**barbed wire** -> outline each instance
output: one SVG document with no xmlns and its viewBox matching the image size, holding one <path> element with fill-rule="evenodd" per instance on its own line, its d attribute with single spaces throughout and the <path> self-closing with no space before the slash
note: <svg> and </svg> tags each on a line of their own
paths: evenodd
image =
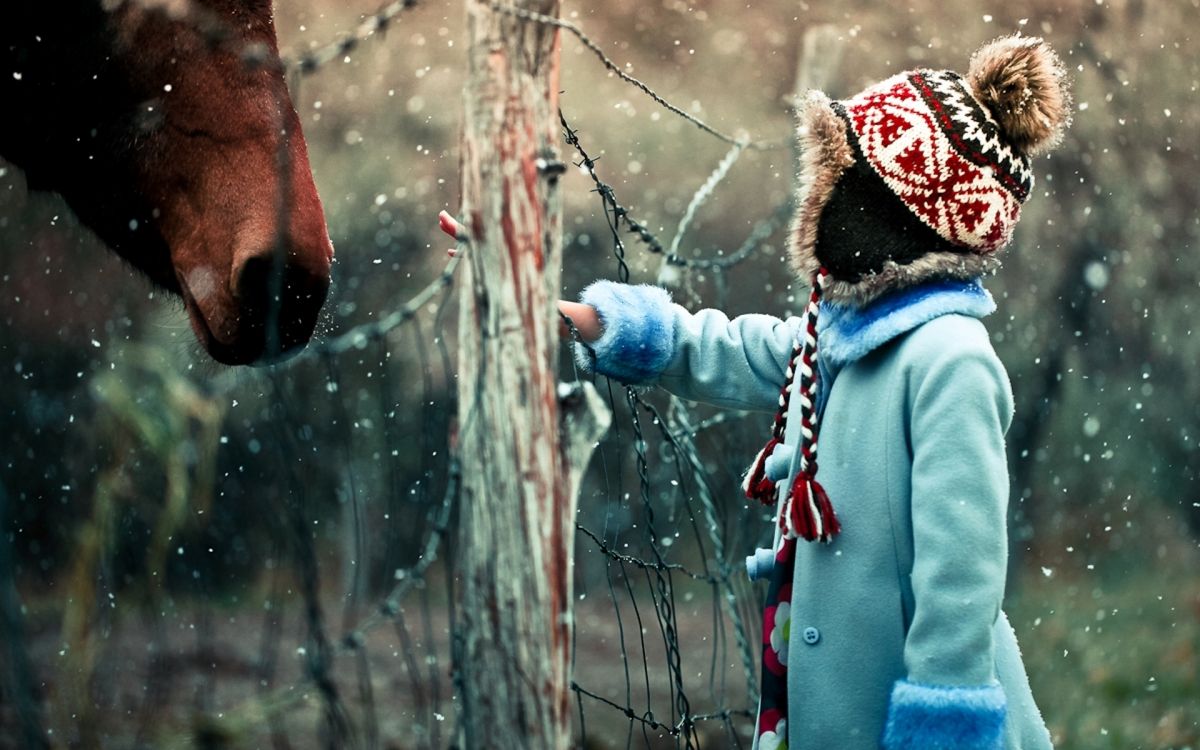
<svg viewBox="0 0 1200 750">
<path fill-rule="evenodd" d="M 373 718 L 373 701 L 364 653 L 365 636 L 381 624 L 390 621 L 394 623 L 402 640 L 408 640 L 398 602 L 420 582 L 436 557 L 436 551 L 447 532 L 458 470 L 451 467 L 447 492 L 436 521 L 416 565 L 398 573 L 401 580 L 369 616 L 340 639 L 334 647 L 335 652 L 349 651 L 356 654 L 360 698 Z M 358 326 L 335 338 L 315 343 L 292 363 L 320 355 L 330 369 L 329 382 L 336 383 L 332 362 L 337 355 L 365 349 L 372 341 L 382 342 L 389 332 L 413 320 L 428 303 L 452 284 L 455 270 L 462 255 L 461 249 L 432 282 L 382 320 Z M 682 717 L 671 732 L 672 736 L 683 736 L 689 748 L 694 746 L 692 723 L 705 717 L 691 716 L 679 663 L 679 640 L 675 630 L 670 581 L 659 576 L 658 594 L 655 598 L 655 609 L 670 659 L 673 705 Z M 655 548 L 656 560 L 649 561 L 615 552 L 596 535 L 581 526 L 580 530 L 596 543 L 601 553 L 619 562 L 656 574 L 675 571 L 711 585 L 721 583 L 717 577 L 688 570 L 682 566 L 664 561 L 651 533 L 651 545 Z M 319 694 L 327 705 L 328 726 L 339 728 L 338 735 L 345 732 L 345 724 L 335 719 L 344 716 L 344 709 L 337 708 L 336 696 L 327 690 Z M 638 449 L 644 506 L 651 513 L 644 438 L 639 437 L 634 441 Z M 747 256 L 773 228 L 769 226 L 756 232 L 732 262 Z M 660 726 L 651 713 L 643 717 L 642 724 L 652 728 Z M 693 265 L 689 260 L 665 255 L 680 265 Z M 729 265 L 730 261 L 718 258 L 712 265 Z M 369 716 L 366 726 L 369 733 L 376 731 Z M 578 333 L 568 318 L 566 323 L 575 337 Z M 650 408 L 634 395 L 631 402 Z M 460 238 L 460 245 L 465 251 L 466 237 Z M 609 188 L 607 195 L 615 204 L 615 197 Z M 691 205 L 698 207 L 703 201 L 694 199 Z M 276 706 L 285 705 L 277 697 L 273 702 Z M 444 298 L 438 314 L 446 308 Z M 711 191 L 714 181 L 705 182 Z M 708 268 L 703 262 L 694 265 Z"/>
<path fill-rule="evenodd" d="M 284 461 L 284 479 L 288 488 L 283 508 L 290 531 L 289 536 L 303 603 L 306 627 L 306 646 L 300 651 L 304 657 L 305 676 L 316 688 L 323 707 L 322 743 L 331 750 L 348 741 L 353 734 L 353 726 L 339 689 L 331 673 L 333 655 L 319 594 L 320 585 L 319 568 L 314 540 L 307 522 L 308 500 L 304 481 L 300 478 L 297 461 Z M 287 450 L 279 456 L 289 455 L 299 457 L 304 455 L 296 444 L 299 439 L 296 428 L 299 422 L 290 412 L 293 399 L 289 398 L 279 372 L 272 372 L 270 381 L 275 393 L 275 409 L 280 418 L 272 421 L 278 443 Z"/>
<path fill-rule="evenodd" d="M 360 43 L 387 30 L 393 20 L 403 12 L 418 5 L 420 0 L 395 0 L 380 7 L 372 13 L 353 30 L 330 42 L 294 56 L 282 59 L 283 67 L 288 70 L 295 70 L 302 75 L 312 74 L 328 63 L 344 56 L 357 48 Z"/>
<path fill-rule="evenodd" d="M 309 50 L 273 60 L 274 56 L 265 44 L 258 42 L 248 42 L 230 51 L 239 56 L 248 67 L 261 67 L 276 68 L 284 73 L 294 72 L 301 76 L 308 76 L 356 49 L 363 42 L 387 30 L 396 17 L 419 4 L 420 0 L 393 0 L 382 5 L 372 12 L 352 30 Z M 240 38 L 238 27 L 209 8 L 192 0 L 114 0 L 106 3 L 106 9 L 114 11 L 127 4 L 175 22 L 185 23 L 199 34 L 207 46 L 214 49 L 226 46 Z"/>
<path fill-rule="evenodd" d="M 667 724 L 656 720 L 651 712 L 638 713 L 630 706 L 620 704 L 584 688 L 572 680 L 569 688 L 579 695 L 590 698 L 617 710 L 632 721 L 639 722 L 647 728 L 657 731 L 664 731 L 673 737 L 682 737 L 694 728 L 697 723 L 715 720 L 727 721 L 734 717 L 754 718 L 753 712 L 748 709 L 729 709 L 701 714 L 690 714 L 683 717 L 673 724 Z"/>
<path fill-rule="evenodd" d="M 272 63 L 270 49 L 260 43 L 247 43 L 236 51 L 248 66 L 278 67 L 283 73 L 294 72 L 303 77 L 314 74 L 328 64 L 357 49 L 361 43 L 386 31 L 395 19 L 405 11 L 417 7 L 422 0 L 391 0 L 370 13 L 354 29 L 309 50 L 278 58 L 278 64 Z M 672 103 L 644 82 L 628 73 L 605 53 L 602 48 L 577 25 L 555 17 L 494 1 L 487 4 L 493 11 L 524 20 L 568 31 L 614 75 L 641 91 L 657 104 L 719 140 L 742 149 L 767 150 L 786 148 L 794 145 L 791 138 L 752 140 L 745 136 L 736 136 L 725 133 Z M 130 4 L 176 21 L 185 21 L 198 31 L 209 47 L 220 47 L 239 37 L 235 27 L 210 9 L 190 0 L 114 0 L 112 8 Z"/>
<path fill-rule="evenodd" d="M 448 262 L 441 273 L 425 287 L 398 308 L 379 320 L 359 325 L 332 339 L 314 342 L 300 355 L 295 359 L 323 354 L 337 355 L 348 351 L 365 349 L 371 342 L 383 338 L 393 330 L 415 318 L 427 304 L 439 294 L 448 290 L 453 281 L 455 271 L 459 264 L 467 243 L 464 239 L 460 239 L 460 250 Z"/>
<path fill-rule="evenodd" d="M 635 430 L 631 444 L 636 459 L 643 510 L 650 520 L 648 538 L 653 557 L 649 560 L 617 552 L 580 523 L 577 531 L 591 539 L 601 553 L 618 563 L 631 597 L 625 565 L 638 568 L 649 574 L 676 571 L 714 586 L 714 606 L 724 605 L 733 627 L 735 644 L 745 678 L 745 691 L 751 705 L 757 700 L 755 653 L 732 583 L 733 570 L 727 559 L 715 502 L 704 478 L 705 473 L 691 436 L 697 432 L 729 421 L 724 413 L 693 429 L 687 407 L 678 399 L 671 397 L 671 419 L 666 419 L 631 388 L 626 388 L 627 407 Z M 793 211 L 790 199 L 756 223 L 749 237 L 731 255 L 710 259 L 684 259 L 677 253 L 688 227 L 745 150 L 743 144 L 734 145 L 692 197 L 669 250 L 664 247 L 657 237 L 618 202 L 614 189 L 598 176 L 596 163 L 560 109 L 564 139 L 580 156 L 576 165 L 587 172 L 600 199 L 612 237 L 618 280 L 629 281 L 630 270 L 620 230 L 622 222 L 648 250 L 663 257 L 663 267 L 680 267 L 686 270 L 710 269 L 719 273 L 742 262 L 785 224 Z M 675 455 L 680 488 L 685 484 L 685 468 L 693 476 L 708 535 L 714 545 L 712 557 L 717 573 L 707 572 L 709 557 L 700 546 L 706 569 L 702 574 L 664 561 L 653 532 L 653 510 L 649 497 L 646 443 L 635 414 L 639 408 L 647 410 Z M 672 734 L 689 748 L 693 741 L 690 734 L 681 734 L 688 726 L 687 698 L 678 668 L 679 639 L 672 625 L 670 583 L 659 578 L 658 596 L 654 597 L 667 656 L 674 706 L 682 718 Z M 574 685 L 578 696 L 587 695 L 617 710 L 646 728 L 670 731 L 669 725 L 655 719 L 651 711 L 637 714 L 628 699 L 629 675 L 626 671 L 627 697 L 625 705 Z M 716 693 L 717 646 L 714 639 L 710 688 Z M 724 717 L 753 714 L 749 709 L 719 713 Z M 582 345 L 577 330 L 564 315 L 572 338 Z M 581 727 L 585 727 L 582 700 L 578 697 Z M 622 630 L 622 661 L 628 662 Z M 730 727 L 733 744 L 741 745 L 736 732 Z M 595 354 L 583 343 L 589 353 L 594 366 Z M 697 528 L 697 543 L 702 538 Z"/>
<path fill-rule="evenodd" d="M 662 561 L 648 561 L 629 555 L 617 552 L 610 547 L 598 536 L 580 523 L 576 523 L 576 530 L 591 539 L 599 552 L 615 561 L 625 563 L 644 570 L 661 571 L 677 571 L 694 580 L 712 584 L 720 582 L 718 578 L 704 573 L 698 573 L 688 569 L 683 565 L 675 563 L 666 563 Z"/>
<path fill-rule="evenodd" d="M 723 132 L 692 115 L 667 100 L 648 85 L 625 71 L 604 53 L 603 49 L 576 25 L 556 17 L 497 2 L 492 2 L 488 4 L 492 10 L 521 19 L 565 30 L 574 36 L 601 61 L 605 68 L 622 80 L 640 90 L 660 106 L 691 123 L 701 130 L 726 143 L 759 150 L 768 150 L 789 146 L 789 139 L 781 139 L 752 141 L 744 137 L 733 136 Z"/>
<path fill-rule="evenodd" d="M 735 717 L 753 717 L 752 710 L 724 708 L 709 713 L 693 713 L 683 673 L 673 573 L 708 585 L 731 601 L 730 570 L 719 534 L 716 505 L 704 479 L 704 469 L 688 436 L 728 421 L 724 413 L 693 426 L 686 417 L 671 427 L 655 407 L 630 388 L 625 390 L 625 405 L 634 430 L 632 441 L 650 560 L 619 552 L 600 535 L 577 523 L 577 531 L 592 541 L 601 555 L 618 565 L 638 622 L 638 635 L 642 640 L 642 668 L 648 707 L 643 713 L 633 710 L 621 612 L 617 614 L 626 678 L 626 701 L 618 702 L 571 682 L 582 712 L 582 697 L 606 704 L 646 729 L 665 732 L 691 748 L 698 747 L 697 723 L 721 720 L 736 745 L 741 746 L 730 720 Z M 395 581 L 364 618 L 352 621 L 353 598 L 347 599 L 341 638 L 330 638 L 321 608 L 317 558 L 302 477 L 293 465 L 284 472 L 288 490 L 286 533 L 293 547 L 307 634 L 303 681 L 313 684 L 323 716 L 323 743 L 331 748 L 363 739 L 369 747 L 379 744 L 379 723 L 366 636 L 390 622 L 394 627 L 419 706 L 435 715 L 439 698 L 436 655 L 428 660 L 429 682 L 421 678 L 402 604 L 418 587 L 428 593 L 425 581 L 449 535 L 462 468 L 451 450 L 441 502 L 427 510 L 424 536 L 414 563 L 395 569 Z M 525 20 L 552 25 L 572 33 L 615 75 L 700 129 L 732 147 L 690 202 L 669 250 L 619 203 L 612 188 L 598 177 L 595 164 L 560 111 L 566 142 L 576 150 L 601 199 L 617 249 L 618 276 L 630 277 L 620 233 L 622 224 L 666 264 L 687 269 L 727 269 L 747 259 L 781 226 L 791 206 L 783 205 L 758 222 L 742 246 L 726 257 L 692 259 L 679 256 L 682 238 L 719 183 L 746 149 L 774 148 L 787 144 L 730 137 L 677 107 L 619 67 L 575 24 L 492 2 L 493 9 Z M 420 337 L 419 315 L 435 300 L 437 326 L 449 304 L 456 270 L 468 242 L 460 236 L 460 250 L 431 282 L 381 319 L 354 327 L 333 338 L 313 342 L 304 353 L 270 370 L 280 409 L 277 427 L 286 455 L 303 456 L 297 437 L 304 421 L 286 407 L 293 402 L 281 380 L 287 368 L 319 357 L 326 367 L 326 385 L 333 388 L 345 462 L 350 462 L 353 419 L 341 393 L 340 356 L 379 345 L 381 362 L 386 361 L 390 333 L 405 326 Z M 649 413 L 676 457 L 681 489 L 685 468 L 694 479 L 714 551 L 710 559 L 698 528 L 695 535 L 705 567 L 701 572 L 669 560 L 658 541 L 649 457 L 638 410 Z M 417 0 L 398 0 L 383 6 L 351 31 L 313 50 L 279 60 L 284 69 L 305 76 L 355 50 L 360 43 L 386 30 L 395 17 L 418 4 Z M 627 566 L 645 573 L 666 655 L 672 713 L 669 721 L 660 721 L 649 707 L 651 693 L 645 629 Z M 310 700 L 294 685 L 282 685 L 229 712 L 232 721 L 251 727 L 255 718 L 266 717 L 272 732 L 281 731 L 275 717 Z M 333 673 L 335 657 L 353 654 L 364 737 L 360 737 Z M 218 45 L 234 39 L 222 19 L 205 15 L 193 3 L 184 3 L 196 13 L 204 35 Z M 359 491 L 350 485 L 350 500 L 360 531 L 353 534 L 354 563 L 364 562 Z M 380 376 L 377 402 L 384 411 L 392 401 L 386 372 Z M 730 609 L 740 651 L 749 649 L 743 621 Z M 423 604 L 428 642 L 433 642 L 428 599 Z M 443 336 L 438 339 L 445 372 L 451 372 Z M 252 63 L 261 50 L 245 48 L 240 54 Z M 570 319 L 563 320 L 572 338 L 582 340 Z M 438 742 L 438 720 L 433 721 L 432 747 Z M 427 355 L 422 351 L 418 356 L 428 376 Z M 153 8 L 153 0 L 129 0 Z M 264 663 L 272 670 L 273 657 Z"/>
<path fill-rule="evenodd" d="M 353 630 L 344 636 L 343 641 L 349 648 L 359 648 L 367 634 L 399 613 L 401 600 L 415 587 L 421 583 L 429 569 L 438 558 L 438 550 L 448 534 L 452 511 L 458 495 L 461 467 L 457 457 L 451 457 L 449 466 L 447 484 L 442 502 L 437 506 L 436 515 L 432 514 L 432 528 L 414 564 L 407 568 L 397 569 L 393 575 L 396 582 L 387 594 L 380 602 L 373 613 L 360 622 Z"/>
<path fill-rule="evenodd" d="M 616 552 L 594 533 L 579 524 L 578 531 L 593 540 L 600 552 L 618 563 L 631 597 L 625 565 L 658 574 L 658 595 L 654 597 L 670 673 L 673 705 L 681 718 L 674 728 L 654 718 L 650 710 L 638 715 L 628 699 L 629 676 L 626 672 L 627 698 L 625 705 L 573 684 L 584 728 L 582 695 L 608 705 L 645 728 L 667 731 L 690 748 L 693 742 L 688 701 L 679 667 L 679 639 L 673 625 L 670 582 L 661 575 L 674 570 L 714 585 L 714 599 L 725 603 L 745 678 L 746 694 L 752 705 L 757 699 L 755 653 L 732 586 L 732 568 L 727 560 L 714 501 L 704 479 L 704 470 L 690 436 L 699 430 L 692 427 L 687 408 L 677 398 L 671 398 L 671 420 L 663 419 L 662 415 L 631 388 L 626 387 L 626 399 L 634 430 L 632 442 L 644 512 L 649 520 L 647 537 L 653 557 L 649 560 Z M 600 178 L 595 167 L 598 160 L 590 155 L 560 109 L 559 115 L 565 141 L 579 156 L 577 166 L 586 171 L 600 200 L 612 236 L 618 281 L 629 281 L 630 271 L 620 230 L 622 223 L 648 250 L 663 257 L 663 268 L 680 267 L 686 270 L 709 269 L 719 272 L 743 262 L 785 223 L 793 212 L 790 199 L 756 223 L 748 239 L 732 254 L 714 259 L 684 259 L 678 252 L 689 226 L 744 151 L 745 145 L 736 142 L 692 197 L 669 249 L 618 201 L 614 189 Z M 664 441 L 675 454 L 680 486 L 684 484 L 684 466 L 694 478 L 713 552 L 717 573 L 707 573 L 709 557 L 701 550 L 707 571 L 703 574 L 665 562 L 655 541 L 653 511 L 649 496 L 646 444 L 636 413 L 639 408 L 647 410 L 662 432 Z M 715 692 L 717 646 L 715 642 L 710 687 Z M 718 716 L 753 715 L 749 709 L 726 710 Z M 701 427 L 708 428 L 729 420 L 721 414 Z M 728 728 L 734 744 L 741 745 L 735 730 Z M 568 320 L 570 334 L 578 341 L 578 333 Z M 622 661 L 627 661 L 622 630 Z"/>
<path fill-rule="evenodd" d="M 735 643 L 742 665 L 750 703 L 756 703 L 758 699 L 755 660 L 747 626 L 736 605 L 732 582 L 733 571 L 729 563 L 716 503 L 711 489 L 705 478 L 706 473 L 693 438 L 704 426 L 692 428 L 690 411 L 681 399 L 673 395 L 669 399 L 669 415 L 666 420 L 651 405 L 646 406 L 654 415 L 664 441 L 675 454 L 681 485 L 684 480 L 683 464 L 690 467 L 710 540 L 713 545 L 712 559 L 717 569 L 714 579 L 732 595 L 720 597 L 734 628 Z"/>
<path fill-rule="evenodd" d="M 582 696 L 586 695 L 621 712 L 645 730 L 663 730 L 685 743 L 685 747 L 695 747 L 694 724 L 705 719 L 724 718 L 728 732 L 736 747 L 741 747 L 741 742 L 728 720 L 733 715 L 750 715 L 749 710 L 724 709 L 716 713 L 691 715 L 679 661 L 679 641 L 674 623 L 672 582 L 663 573 L 677 572 L 712 587 L 715 607 L 722 586 L 729 587 L 729 566 L 723 562 L 724 550 L 715 516 L 716 510 L 710 495 L 701 494 L 709 530 L 714 537 L 719 574 L 695 572 L 679 564 L 666 562 L 656 541 L 650 493 L 647 446 L 637 415 L 638 406 L 649 413 L 675 451 L 682 457 L 681 445 L 668 429 L 660 413 L 631 388 L 625 387 L 626 402 L 634 431 L 632 443 L 637 464 L 641 504 L 647 516 L 647 540 L 655 556 L 653 561 L 616 551 L 599 536 L 578 522 L 575 529 L 594 543 L 599 551 L 618 565 L 637 620 L 643 658 L 643 673 L 647 698 L 651 695 L 644 637 L 645 630 L 626 566 L 640 569 L 658 583 L 657 596 L 651 590 L 671 676 L 672 703 L 680 718 L 674 726 L 656 720 L 650 708 L 638 715 L 631 706 L 631 684 L 622 618 L 610 577 L 609 590 L 616 612 L 622 663 L 625 669 L 626 700 L 624 705 L 581 687 L 577 681 L 572 681 L 572 690 L 576 692 L 581 734 L 586 743 L 587 731 Z M 747 681 L 751 697 L 755 696 L 754 673 L 749 654 L 750 645 L 736 608 L 731 606 L 730 613 L 743 662 L 748 668 Z M 595 373 L 596 351 L 582 337 L 570 317 L 560 313 L 572 343 L 584 348 Z M 706 488 L 698 458 L 688 465 L 696 472 L 697 486 Z M 717 638 L 713 638 L 713 662 L 710 668 L 710 687 L 715 683 Z M 693 528 L 707 569 L 709 560 L 693 517 Z M 677 462 L 680 489 L 684 487 L 683 463 Z M 731 601 L 734 593 L 730 590 L 724 600 Z M 615 399 L 610 397 L 610 405 L 615 405 Z"/>
<path fill-rule="evenodd" d="M 650 229 L 617 200 L 615 190 L 600 178 L 595 167 L 601 157 L 592 157 L 583 146 L 577 130 L 573 129 L 566 119 L 565 115 L 560 109 L 559 116 L 566 143 L 574 149 L 581 159 L 574 165 L 585 170 L 595 186 L 594 190 L 601 198 L 614 243 L 614 252 L 618 261 L 618 281 L 629 281 L 630 271 L 625 255 L 625 244 L 621 237 L 620 228 L 622 223 L 652 254 L 663 255 L 665 263 L 687 269 L 727 269 L 744 261 L 762 246 L 763 242 L 782 226 L 791 215 L 792 207 L 790 201 L 783 203 L 765 218 L 757 222 L 748 238 L 731 255 L 712 258 L 685 258 L 667 249 Z"/>
</svg>

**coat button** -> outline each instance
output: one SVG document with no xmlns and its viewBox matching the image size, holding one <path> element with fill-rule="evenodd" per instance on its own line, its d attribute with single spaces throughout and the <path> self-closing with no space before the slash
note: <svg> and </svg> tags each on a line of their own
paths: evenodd
<svg viewBox="0 0 1200 750">
<path fill-rule="evenodd" d="M 816 645 L 820 639 L 820 631 L 814 627 L 808 627 L 804 629 L 802 636 L 805 643 L 809 645 Z"/>
</svg>

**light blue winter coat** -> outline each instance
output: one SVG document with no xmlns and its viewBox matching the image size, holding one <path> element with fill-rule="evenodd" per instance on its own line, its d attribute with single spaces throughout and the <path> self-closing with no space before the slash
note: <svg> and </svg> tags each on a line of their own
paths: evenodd
<svg viewBox="0 0 1200 750">
<path fill-rule="evenodd" d="M 1004 442 L 1013 407 L 1009 381 L 979 318 L 995 309 L 990 295 L 976 282 L 936 281 L 883 296 L 864 309 L 822 304 L 819 322 L 820 479 L 844 529 L 830 544 L 798 543 L 790 613 L 788 750 L 942 750 L 1044 750 L 1052 745 L 1032 697 L 1012 629 L 1000 608 L 1006 576 L 1006 510 L 1009 491 Z M 596 370 L 626 382 L 656 384 L 684 398 L 739 409 L 774 412 L 800 320 L 748 314 L 731 320 L 715 309 L 690 314 L 658 288 L 596 282 L 581 297 L 598 310 L 605 332 L 595 344 Z M 768 476 L 790 483 L 797 469 L 799 416 L 789 414 L 787 436 L 768 465 Z"/>
</svg>

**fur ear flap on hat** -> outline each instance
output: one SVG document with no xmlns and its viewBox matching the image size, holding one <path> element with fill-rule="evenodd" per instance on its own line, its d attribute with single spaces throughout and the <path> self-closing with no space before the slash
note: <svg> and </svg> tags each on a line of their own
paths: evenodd
<svg viewBox="0 0 1200 750">
<path fill-rule="evenodd" d="M 820 266 L 814 251 L 818 236 L 819 224 L 817 220 L 844 171 L 855 163 L 854 152 L 848 140 L 846 123 L 835 114 L 829 99 L 823 92 L 813 90 L 807 92 L 797 113 L 798 136 L 802 154 L 795 214 L 790 231 L 789 254 L 793 267 L 802 279 L 810 279 Z"/>
<path fill-rule="evenodd" d="M 978 50 L 972 57 L 966 79 L 973 93 L 997 122 L 1008 142 L 1027 157 L 1049 150 L 1057 145 L 1070 121 L 1071 99 L 1064 67 L 1056 53 L 1040 38 L 1016 35 L 997 39 Z"/>
</svg>

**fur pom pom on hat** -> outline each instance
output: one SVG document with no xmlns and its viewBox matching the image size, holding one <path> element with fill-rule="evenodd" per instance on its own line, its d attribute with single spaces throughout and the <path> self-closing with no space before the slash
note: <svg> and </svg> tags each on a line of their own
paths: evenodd
<svg viewBox="0 0 1200 750">
<path fill-rule="evenodd" d="M 973 94 L 997 122 L 1003 135 L 1016 150 L 1027 156 L 1033 156 L 1057 146 L 1070 121 L 1071 97 L 1065 86 L 1065 71 L 1057 55 L 1039 38 L 1011 36 L 999 39 L 981 48 L 972 57 L 966 78 Z"/>
<path fill-rule="evenodd" d="M 824 296 L 831 301 L 865 304 L 887 291 L 936 277 L 968 279 L 977 277 L 998 267 L 997 252 L 1008 243 L 1033 184 L 1032 157 L 1056 146 L 1069 123 L 1071 106 L 1064 66 L 1042 39 L 1016 35 L 995 40 L 975 53 L 965 77 L 951 71 L 913 70 L 887 79 L 844 101 L 834 102 L 818 92 L 810 94 L 799 117 L 802 158 L 800 186 L 790 243 L 793 265 L 802 278 L 811 278 L 821 266 L 830 273 Z"/>
</svg>

